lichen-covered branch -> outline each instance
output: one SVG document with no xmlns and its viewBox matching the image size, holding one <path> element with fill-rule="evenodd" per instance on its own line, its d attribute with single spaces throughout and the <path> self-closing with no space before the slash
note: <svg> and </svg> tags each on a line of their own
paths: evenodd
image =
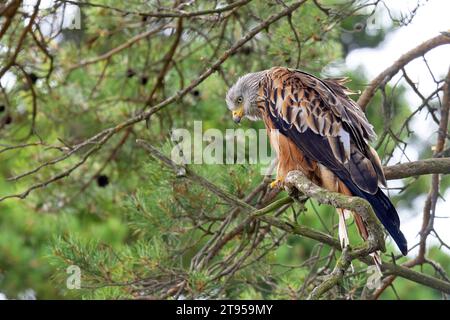
<svg viewBox="0 0 450 320">
<path fill-rule="evenodd" d="M 292 171 L 288 173 L 285 181 L 288 188 L 295 188 L 306 196 L 315 199 L 320 203 L 330 205 L 337 208 L 347 209 L 355 212 L 359 214 L 365 222 L 368 230 L 369 236 L 368 242 L 370 247 L 371 252 L 378 250 L 385 251 L 384 238 L 383 230 L 370 204 L 364 199 L 357 197 L 350 197 L 335 192 L 331 192 L 319 187 L 310 181 L 299 171 Z"/>
<path fill-rule="evenodd" d="M 429 174 L 450 174 L 450 158 L 433 158 L 429 159 L 421 160 L 389 166 L 386 166 L 383 168 L 386 179 L 389 180 L 401 179 L 411 177 Z"/>
</svg>

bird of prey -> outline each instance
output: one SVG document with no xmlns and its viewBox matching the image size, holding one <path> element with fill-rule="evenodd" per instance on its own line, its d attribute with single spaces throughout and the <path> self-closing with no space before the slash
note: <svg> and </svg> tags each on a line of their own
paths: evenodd
<svg viewBox="0 0 450 320">
<path fill-rule="evenodd" d="M 280 67 L 275 67 L 268 70 L 247 74 L 239 79 L 229 90 L 226 96 L 226 102 L 233 115 L 233 120 L 238 123 L 245 117 L 253 121 L 262 119 L 267 129 L 270 142 L 278 157 L 277 178 L 271 185 L 281 185 L 288 172 L 295 170 L 299 170 L 314 183 L 328 190 L 351 196 L 361 197 L 370 203 L 379 219 L 396 243 L 402 254 L 407 255 L 407 242 L 400 229 L 400 220 L 395 208 L 389 199 L 379 187 L 387 185 L 377 152 L 367 143 L 374 140 L 376 135 L 372 126 L 359 106 L 347 96 L 351 93 L 344 85 L 347 79 L 320 79 L 303 71 Z M 345 221 L 345 210 L 337 209 L 339 217 L 339 235 L 343 248 L 349 244 Z M 352 213 L 360 235 L 367 241 L 368 233 L 363 220 L 358 214 Z"/>
</svg>

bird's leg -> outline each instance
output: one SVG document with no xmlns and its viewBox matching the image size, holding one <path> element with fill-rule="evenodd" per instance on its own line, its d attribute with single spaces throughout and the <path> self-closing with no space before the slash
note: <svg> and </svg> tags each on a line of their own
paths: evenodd
<svg viewBox="0 0 450 320">
<path fill-rule="evenodd" d="M 350 245 L 346 223 L 346 217 L 345 210 L 338 208 L 337 209 L 339 219 L 338 230 L 339 239 L 342 250 L 343 249 Z M 350 264 L 352 271 L 354 273 L 354 269 L 353 264 Z"/>
<path fill-rule="evenodd" d="M 276 179 L 269 184 L 269 187 L 273 189 L 278 187 L 281 188 L 284 182 L 284 177 L 281 173 L 281 164 L 279 156 L 279 151 L 277 151 L 277 164 L 276 175 Z"/>
</svg>

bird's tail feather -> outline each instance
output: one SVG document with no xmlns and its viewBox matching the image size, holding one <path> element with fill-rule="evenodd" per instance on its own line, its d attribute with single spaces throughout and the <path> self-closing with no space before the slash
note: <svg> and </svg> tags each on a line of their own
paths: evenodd
<svg viewBox="0 0 450 320">
<path fill-rule="evenodd" d="M 371 194 L 362 190 L 358 187 L 356 185 L 347 174 L 342 171 L 336 171 L 335 173 L 348 190 L 346 193 L 342 191 L 346 188 L 340 187 L 340 191 L 347 195 L 349 190 L 351 195 L 360 197 L 368 201 L 371 205 L 377 217 L 396 243 L 403 255 L 406 255 L 408 251 L 407 246 L 407 242 L 403 234 L 400 229 L 400 220 L 397 211 L 389 199 L 379 187 L 375 194 Z M 355 221 L 362 236 L 365 228 L 365 225 L 360 217 L 355 219 Z"/>
<path fill-rule="evenodd" d="M 363 198 L 368 201 L 371 205 L 376 215 L 380 221 L 396 243 L 403 255 L 406 255 L 408 251 L 407 246 L 407 242 L 403 234 L 400 229 L 400 222 L 398 214 L 395 208 L 387 196 L 383 192 L 379 187 L 375 194 L 370 194 L 361 190 L 355 186 L 350 185 L 346 185 L 354 195 Z"/>
<path fill-rule="evenodd" d="M 408 251 L 407 246 L 407 242 L 403 234 L 400 229 L 400 222 L 398 214 L 395 208 L 387 196 L 383 192 L 379 187 L 378 192 L 373 195 L 364 192 L 364 197 L 372 206 L 376 215 L 396 243 L 403 255 L 406 255 Z"/>
</svg>

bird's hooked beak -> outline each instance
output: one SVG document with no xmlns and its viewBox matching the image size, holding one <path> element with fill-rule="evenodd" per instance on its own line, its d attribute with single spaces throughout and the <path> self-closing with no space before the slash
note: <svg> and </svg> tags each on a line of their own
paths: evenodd
<svg viewBox="0 0 450 320">
<path fill-rule="evenodd" d="M 242 106 L 232 112 L 233 117 L 233 121 L 238 124 L 241 120 L 244 114 L 244 107 L 241 105 Z"/>
</svg>

